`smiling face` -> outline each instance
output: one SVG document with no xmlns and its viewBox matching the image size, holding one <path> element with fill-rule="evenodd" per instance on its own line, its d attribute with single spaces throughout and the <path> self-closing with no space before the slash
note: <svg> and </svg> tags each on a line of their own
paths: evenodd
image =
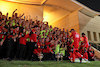
<svg viewBox="0 0 100 67">
<path fill-rule="evenodd" d="M 27 30 L 23 29 L 23 33 L 27 32 L 25 31 Z"/>
<path fill-rule="evenodd" d="M 42 43 L 44 43 L 44 41 L 46 40 L 42 39 Z"/>
<path fill-rule="evenodd" d="M 34 29 L 36 32 L 39 28 L 38 27 L 34 27 Z"/>
<path fill-rule="evenodd" d="M 73 31 L 75 30 L 71 30 L 71 33 L 75 32 Z"/>
<path fill-rule="evenodd" d="M 84 35 L 81 36 L 84 37 Z"/>
<path fill-rule="evenodd" d="M 47 37 L 46 42 L 49 42 L 49 38 L 48 39 Z"/>
<path fill-rule="evenodd" d="M 19 27 L 17 27 L 16 30 L 19 31 Z"/>
</svg>

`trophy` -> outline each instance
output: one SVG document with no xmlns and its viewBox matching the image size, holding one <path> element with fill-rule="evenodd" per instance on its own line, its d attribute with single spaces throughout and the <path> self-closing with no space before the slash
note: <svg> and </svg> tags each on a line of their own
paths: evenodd
<svg viewBox="0 0 100 67">
<path fill-rule="evenodd" d="M 60 55 L 60 53 L 56 54 L 57 61 L 59 61 Z"/>
<path fill-rule="evenodd" d="M 41 60 L 38 62 L 43 62 L 41 61 L 43 57 L 43 54 L 42 54 L 39 56 L 37 57 Z"/>
<path fill-rule="evenodd" d="M 63 54 L 62 53 L 60 54 L 61 60 L 62 62 L 63 60 Z"/>
</svg>

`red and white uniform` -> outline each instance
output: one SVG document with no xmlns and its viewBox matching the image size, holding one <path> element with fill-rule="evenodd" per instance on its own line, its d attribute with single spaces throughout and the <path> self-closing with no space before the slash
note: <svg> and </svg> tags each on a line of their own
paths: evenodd
<svg viewBox="0 0 100 67">
<path fill-rule="evenodd" d="M 84 47 L 84 51 L 85 51 L 83 55 L 84 58 L 88 59 L 87 49 L 89 45 L 88 40 L 86 36 L 83 37 L 83 42 L 84 46 L 82 47 Z"/>
<path fill-rule="evenodd" d="M 74 33 L 73 31 L 70 37 L 70 38 L 73 37 L 74 43 L 73 41 L 74 48 L 78 48 L 79 46 L 80 39 L 80 35 L 76 32 L 74 30 Z"/>
<path fill-rule="evenodd" d="M 73 31 L 70 37 L 70 38 L 73 37 L 74 42 L 72 43 L 74 46 L 72 54 L 73 60 L 74 62 L 77 55 L 78 58 L 81 58 L 82 57 L 80 53 L 77 51 L 79 51 L 78 47 L 79 48 L 80 37 L 78 33 L 74 31 L 74 33 Z"/>
<path fill-rule="evenodd" d="M 85 35 L 83 38 L 83 43 L 85 48 L 88 48 L 89 45 L 88 40 L 88 39 Z"/>
</svg>

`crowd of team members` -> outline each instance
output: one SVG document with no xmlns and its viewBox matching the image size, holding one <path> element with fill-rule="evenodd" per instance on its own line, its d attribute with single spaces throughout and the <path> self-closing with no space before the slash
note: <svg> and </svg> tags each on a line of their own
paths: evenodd
<svg viewBox="0 0 100 67">
<path fill-rule="evenodd" d="M 0 14 L 0 58 L 6 58 L 8 60 L 14 59 L 23 60 L 39 60 L 38 57 L 42 55 L 40 54 L 43 54 L 43 60 L 55 60 L 56 62 L 56 58 L 55 56 L 60 53 L 61 54 L 63 55 L 64 59 L 69 58 L 74 58 L 73 61 L 75 60 L 77 54 L 79 55 L 81 55 L 77 57 L 82 58 L 81 54 L 82 55 L 87 59 L 88 59 L 89 54 L 92 59 L 94 56 L 94 54 L 91 48 L 92 47 L 88 47 L 87 43 L 85 44 L 85 39 L 84 37 L 86 37 L 85 34 L 81 34 L 84 35 L 83 40 L 79 49 L 78 50 L 80 38 L 78 34 L 78 39 L 74 37 L 78 33 L 73 29 L 71 29 L 71 31 L 72 35 L 70 36 L 67 30 L 66 32 L 64 28 L 62 32 L 61 29 L 57 28 L 58 27 L 52 28 L 53 27 L 48 25 L 48 22 L 44 23 L 43 21 L 38 21 L 37 19 L 33 21 L 31 18 L 27 20 L 27 18 L 22 19 L 22 18 L 24 14 L 18 17 L 17 13 L 15 13 L 17 9 L 13 12 L 12 17 L 8 17 L 8 13 L 7 12 L 6 16 L 1 14 L 3 13 L 1 11 Z M 85 47 L 84 44 L 86 45 Z M 88 50 L 88 55 L 87 53 Z M 73 41 L 74 39 L 74 43 Z M 72 37 L 74 38 L 71 38 Z M 79 54 L 78 53 L 79 51 Z"/>
</svg>

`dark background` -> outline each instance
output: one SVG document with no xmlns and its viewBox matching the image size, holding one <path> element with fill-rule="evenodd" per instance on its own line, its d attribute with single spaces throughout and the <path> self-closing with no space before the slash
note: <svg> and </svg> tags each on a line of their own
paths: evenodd
<svg viewBox="0 0 100 67">
<path fill-rule="evenodd" d="M 95 11 L 100 12 L 100 0 L 75 0 L 81 3 L 86 6 Z"/>
</svg>

